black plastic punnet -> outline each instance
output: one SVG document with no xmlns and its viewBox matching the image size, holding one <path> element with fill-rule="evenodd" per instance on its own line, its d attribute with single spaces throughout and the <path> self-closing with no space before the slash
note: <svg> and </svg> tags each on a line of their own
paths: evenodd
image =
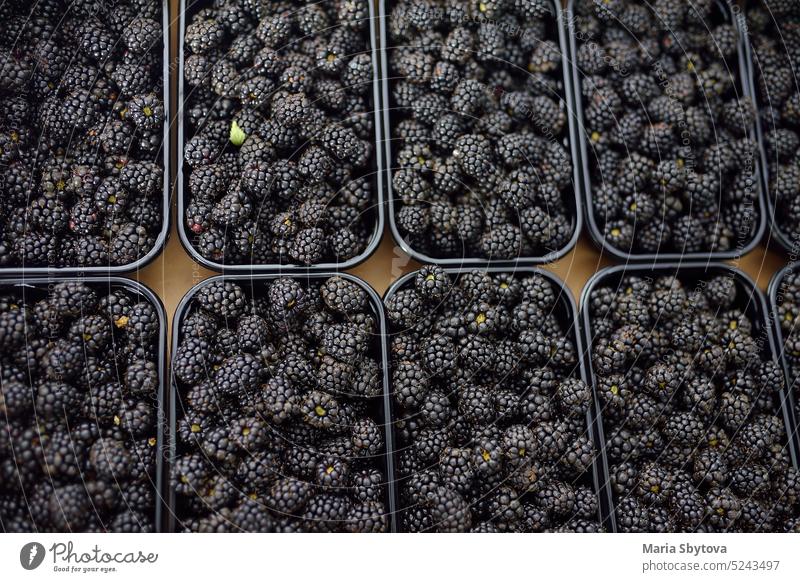
<svg viewBox="0 0 800 582">
<path fill-rule="evenodd" d="M 374 2 L 369 2 L 370 34 L 370 43 L 367 49 L 371 52 L 373 68 L 373 84 L 372 99 L 374 114 L 375 134 L 371 164 L 371 174 L 374 205 L 366 211 L 373 215 L 374 222 L 368 244 L 360 254 L 346 261 L 317 263 L 309 266 L 292 263 L 232 264 L 215 262 L 202 256 L 192 241 L 193 234 L 187 230 L 184 216 L 189 197 L 188 186 L 188 169 L 184 163 L 184 146 L 187 139 L 187 131 L 184 115 L 184 105 L 187 87 L 184 82 L 184 39 L 187 22 L 199 9 L 212 5 L 211 0 L 180 0 L 180 14 L 178 56 L 179 69 L 178 82 L 177 149 L 177 229 L 181 243 L 193 260 L 209 269 L 224 273 L 247 272 L 280 272 L 290 274 L 318 271 L 344 270 L 352 268 L 364 261 L 375 251 L 381 242 L 385 218 L 383 186 L 384 177 L 382 156 L 379 151 L 382 140 L 382 126 L 379 113 L 380 109 L 380 93 L 377 28 Z"/>
<path fill-rule="evenodd" d="M 157 393 L 156 464 L 153 527 L 156 532 L 164 532 L 164 523 L 166 491 L 165 467 L 168 433 L 168 418 L 166 414 L 168 399 L 167 364 L 167 319 L 164 307 L 157 295 L 142 283 L 124 277 L 97 277 L 7 278 L 0 280 L 0 289 L 12 288 L 19 291 L 24 297 L 34 297 L 36 300 L 46 298 L 53 285 L 66 281 L 79 281 L 100 292 L 107 294 L 118 288 L 149 302 L 154 306 L 158 318 L 159 328 L 157 343 L 157 362 L 159 377 L 159 385 Z"/>
<path fill-rule="evenodd" d="M 353 282 L 360 286 L 369 296 L 372 311 L 378 325 L 378 334 L 372 338 L 371 353 L 380 364 L 382 372 L 383 396 L 381 402 L 374 405 L 379 424 L 383 425 L 385 446 L 382 469 L 386 480 L 384 502 L 389 514 L 389 532 L 397 532 L 396 515 L 397 500 L 394 464 L 394 442 L 390 409 L 390 398 L 388 386 L 386 324 L 382 302 L 376 292 L 365 282 L 359 278 L 346 273 L 322 272 L 290 274 L 289 276 L 304 282 L 317 281 L 321 282 L 333 276 L 338 276 Z M 212 282 L 222 280 L 234 282 L 244 288 L 249 298 L 258 295 L 254 285 L 259 284 L 264 289 L 260 293 L 266 293 L 265 282 L 287 275 L 281 274 L 259 274 L 257 275 L 219 275 L 205 280 L 191 288 L 181 300 L 174 315 L 172 329 L 172 357 L 174 357 L 182 339 L 181 329 L 182 323 L 191 310 L 194 297 L 200 290 Z M 177 420 L 183 411 L 179 384 L 171 371 L 170 384 L 169 423 L 171 435 L 176 435 Z M 166 531 L 175 532 L 179 527 L 179 518 L 176 514 L 176 495 L 169 484 L 166 499 L 167 506 Z M 171 466 L 178 454 L 176 438 L 172 437 L 170 441 L 169 457 Z"/>
<path fill-rule="evenodd" d="M 522 256 L 514 260 L 499 260 L 476 257 L 439 258 L 427 255 L 414 249 L 403 237 L 396 224 L 396 215 L 399 199 L 395 197 L 392 186 L 393 144 L 392 128 L 396 125 L 396 114 L 390 95 L 390 85 L 394 79 L 390 77 L 389 54 L 393 47 L 387 47 L 388 36 L 386 22 L 393 4 L 390 0 L 379 2 L 380 50 L 383 114 L 384 156 L 386 197 L 388 205 L 389 225 L 393 238 L 406 254 L 419 262 L 455 267 L 464 266 L 493 266 L 534 265 L 550 263 L 559 259 L 568 253 L 576 244 L 581 233 L 583 220 L 579 183 L 579 156 L 575 139 L 577 119 L 572 104 L 572 78 L 568 55 L 567 37 L 563 24 L 563 14 L 560 2 L 553 2 L 554 13 L 548 24 L 558 38 L 562 57 L 563 88 L 561 96 L 568 118 L 568 140 L 573 169 L 572 194 L 564 198 L 572 223 L 572 236 L 564 247 L 540 256 Z"/>
<path fill-rule="evenodd" d="M 592 292 L 601 285 L 619 286 L 624 276 L 633 275 L 645 278 L 672 275 L 681 277 L 682 281 L 696 282 L 721 274 L 732 277 L 738 289 L 736 306 L 746 315 L 753 325 L 753 336 L 761 347 L 763 356 L 777 361 L 779 352 L 776 346 L 766 301 L 763 294 L 746 274 L 741 271 L 723 263 L 696 262 L 692 263 L 614 266 L 603 269 L 590 278 L 583 290 L 581 298 L 580 326 L 584 335 L 585 354 L 584 365 L 595 396 L 595 401 L 599 411 L 600 437 L 605 444 L 602 410 L 598 407 L 600 402 L 596 389 L 596 378 L 591 357 L 592 349 L 592 324 L 590 310 Z M 795 439 L 789 437 L 795 432 L 789 392 L 785 387 L 781 395 L 780 409 L 774 412 L 783 419 L 787 438 L 787 447 L 793 466 L 798 467 L 798 460 Z M 612 515 L 615 525 L 617 519 Z"/>
<path fill-rule="evenodd" d="M 776 273 L 771 279 L 768 287 L 767 296 L 770 312 L 770 317 L 775 338 L 775 345 L 784 373 L 787 390 L 784 396 L 789 414 L 792 422 L 796 456 L 796 464 L 800 462 L 800 418 L 797 413 L 797 406 L 800 401 L 800 378 L 794 377 L 788 362 L 785 351 L 785 336 L 778 313 L 778 307 L 782 302 L 785 289 L 785 278 L 790 274 L 796 273 L 800 267 L 800 263 L 792 263 Z"/>
<path fill-rule="evenodd" d="M 751 251 L 759 244 L 765 232 L 767 223 L 765 195 L 761 182 L 761 159 L 755 159 L 754 175 L 756 179 L 757 197 L 755 228 L 752 238 L 745 243 L 729 251 L 709 252 L 661 252 L 657 253 L 627 252 L 617 248 L 609 243 L 601 231 L 594 217 L 592 199 L 593 194 L 592 175 L 590 160 L 594 155 L 589 148 L 583 110 L 581 76 L 576 59 L 578 44 L 573 8 L 575 0 L 568 0 L 565 16 L 567 24 L 572 72 L 573 105 L 577 118 L 573 140 L 579 144 L 581 178 L 587 227 L 593 241 L 600 250 L 617 260 L 625 262 L 643 262 L 652 263 L 656 261 L 674 262 L 707 260 L 712 261 L 737 259 Z M 752 97 L 751 75 L 747 60 L 750 50 L 748 40 L 738 16 L 734 18 L 729 5 L 721 0 L 716 0 L 717 16 L 721 22 L 729 22 L 735 25 L 739 34 L 738 59 L 738 85 L 741 96 Z M 756 127 L 752 134 L 756 136 Z"/>
<path fill-rule="evenodd" d="M 24 266 L 10 267 L 0 267 L 0 276 L 46 276 L 50 277 L 84 275 L 122 274 L 139 271 L 156 258 L 163 250 L 166 245 L 170 231 L 171 207 L 170 193 L 171 185 L 170 170 L 171 166 L 170 127 L 171 116 L 170 87 L 170 21 L 169 0 L 161 0 L 162 10 L 162 35 L 163 43 L 162 66 L 163 99 L 164 111 L 163 136 L 161 148 L 161 157 L 163 168 L 162 205 L 162 221 L 161 228 L 156 237 L 152 248 L 143 256 L 131 263 L 123 265 L 93 266 L 84 266 L 76 265 L 64 267 L 47 266 L 43 267 Z"/>
<path fill-rule="evenodd" d="M 480 268 L 480 270 L 491 274 L 502 273 L 511 273 L 520 278 L 535 274 L 541 275 L 553 285 L 557 299 L 556 315 L 562 325 L 565 332 L 573 340 L 579 359 L 577 370 L 581 379 L 588 383 L 589 373 L 579 361 L 585 357 L 584 341 L 579 328 L 578 310 L 571 292 L 561 280 L 547 270 L 534 267 L 521 267 L 510 269 L 499 267 Z M 598 403 L 595 397 L 586 418 L 588 434 L 595 448 L 596 454 L 591 477 L 586 476 L 588 486 L 592 487 L 598 497 L 598 519 L 607 531 L 613 531 L 615 527 L 611 494 L 609 487 L 608 467 L 603 446 L 604 441 Z M 415 271 L 403 276 L 393 283 L 384 294 L 384 303 L 399 291 L 412 285 L 417 272 Z M 470 268 L 461 268 L 445 267 L 444 271 L 453 276 L 468 272 Z M 387 353 L 387 368 L 391 368 L 391 359 Z M 399 485 L 406 476 L 397 474 Z M 393 388 L 388 380 L 390 395 Z M 394 452 L 395 456 L 398 452 L 396 444 Z M 402 511 L 402 507 L 398 506 L 398 511 Z M 389 404 L 393 406 L 391 398 Z M 397 419 L 392 415 L 393 421 Z"/>
</svg>

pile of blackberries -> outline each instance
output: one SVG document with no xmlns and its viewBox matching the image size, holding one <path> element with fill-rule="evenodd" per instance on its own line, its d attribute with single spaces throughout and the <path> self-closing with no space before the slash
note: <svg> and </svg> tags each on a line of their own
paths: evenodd
<svg viewBox="0 0 800 582">
<path fill-rule="evenodd" d="M 567 201 L 574 196 L 573 167 L 567 142 L 568 122 L 563 74 L 563 55 L 560 47 L 555 4 L 550 0 L 529 0 L 514 2 L 457 2 L 449 0 L 402 0 L 395 2 L 389 16 L 390 112 L 392 120 L 392 189 L 398 208 L 395 219 L 401 234 L 413 249 L 438 258 L 477 257 L 495 259 L 544 256 L 562 250 L 572 238 L 575 226 L 574 208 Z"/>
<path fill-rule="evenodd" d="M 163 99 L 163 36 L 161 3 L 148 0 L 121 0 L 114 2 L 3 2 L 0 9 L 3 32 L 0 36 L 0 180 L 4 205 L 0 213 L 0 267 L 105 267 L 130 265 L 151 251 L 163 225 L 164 188 L 163 145 L 165 114 Z"/>
<path fill-rule="evenodd" d="M 400 483 L 400 525 L 405 531 L 480 532 L 599 531 L 598 500 L 591 479 L 596 450 L 586 428 L 592 389 L 580 379 L 573 315 L 562 290 L 541 273 L 491 273 L 475 270 L 451 275 L 436 266 L 426 266 L 385 301 L 391 332 L 391 388 L 396 410 L 396 454 Z"/>
<path fill-rule="evenodd" d="M 324 262 L 344 262 L 361 254 L 374 234 L 376 194 L 373 184 L 375 143 L 373 79 L 375 74 L 370 49 L 370 21 L 368 2 L 343 0 L 315 2 L 256 2 L 236 0 L 209 3 L 189 17 L 185 32 L 183 78 L 187 86 L 183 112 L 188 136 L 184 147 L 186 207 L 182 219 L 197 251 L 209 261 L 227 264 L 290 263 L 308 265 Z"/>
<path fill-rule="evenodd" d="M 158 396 L 162 380 L 159 365 L 160 320 L 156 306 L 129 286 L 88 284 L 72 280 L 51 285 L 3 286 L 0 290 L 0 499 L 0 530 L 8 532 L 54 531 L 59 532 L 122 532 L 155 531 L 155 504 L 160 502 L 156 490 L 156 466 L 161 444 L 157 440 Z"/>
<path fill-rule="evenodd" d="M 591 212 L 605 242 L 621 252 L 633 254 L 723 252 L 748 245 L 754 239 L 759 215 L 758 158 L 753 130 L 756 112 L 752 101 L 742 93 L 745 82 L 739 75 L 740 34 L 735 24 L 727 20 L 714 0 L 695 2 L 624 0 L 603 1 L 575 0 L 575 18 L 571 25 L 577 38 L 577 52 L 574 56 L 579 78 L 576 97 L 582 100 L 591 182 Z"/>
<path fill-rule="evenodd" d="M 389 528 L 384 430 L 380 414 L 383 409 L 383 376 L 379 361 L 377 312 L 363 287 L 338 275 L 327 280 L 282 278 L 256 280 L 246 286 L 220 278 L 202 285 L 179 322 L 180 336 L 172 367 L 180 388 L 177 433 L 178 455 L 171 468 L 171 487 L 176 495 L 176 516 L 182 529 L 203 532 L 233 531 L 262 532 L 314 531 L 384 532 Z"/>
<path fill-rule="evenodd" d="M 800 3 L 784 0 L 767 2 L 769 12 L 758 2 L 747 13 L 748 30 L 752 44 L 754 69 L 762 128 L 764 133 L 769 181 L 768 192 L 775 203 L 775 220 L 778 227 L 793 245 L 800 237 L 800 90 L 797 79 L 800 69 Z"/>
<path fill-rule="evenodd" d="M 626 532 L 729 532 L 797 531 L 800 527 L 800 473 L 791 465 L 780 402 L 784 383 L 781 368 L 764 353 L 764 322 L 756 322 L 747 310 L 752 292 L 730 272 L 693 278 L 649 272 L 645 275 L 630 275 L 594 288 L 590 296 L 591 355 L 595 386 L 600 403 L 618 531 Z"/>
<path fill-rule="evenodd" d="M 783 338 L 783 345 L 779 347 L 788 366 L 790 378 L 790 385 L 794 392 L 796 417 L 800 419 L 800 389 L 797 382 L 800 377 L 800 275 L 796 270 L 786 274 L 780 283 L 779 289 L 776 296 L 777 302 L 775 315 L 780 326 Z"/>
</svg>

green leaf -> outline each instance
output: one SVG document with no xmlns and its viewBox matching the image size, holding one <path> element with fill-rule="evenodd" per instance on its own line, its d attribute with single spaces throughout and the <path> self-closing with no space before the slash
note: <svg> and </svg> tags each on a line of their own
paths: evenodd
<svg viewBox="0 0 800 582">
<path fill-rule="evenodd" d="M 238 147 L 243 144 L 247 137 L 246 133 L 242 129 L 235 120 L 232 123 L 230 131 L 230 140 L 232 144 Z"/>
</svg>

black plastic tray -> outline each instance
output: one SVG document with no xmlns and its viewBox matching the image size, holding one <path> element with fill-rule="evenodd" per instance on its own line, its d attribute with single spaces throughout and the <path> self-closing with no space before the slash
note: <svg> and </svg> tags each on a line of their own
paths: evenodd
<svg viewBox="0 0 800 582">
<path fill-rule="evenodd" d="M 163 93 L 162 97 L 164 108 L 163 139 L 162 144 L 163 181 L 162 226 L 150 251 L 136 261 L 127 265 L 49 267 L 0 267 L 0 276 L 38 275 L 51 277 L 60 276 L 122 274 L 138 271 L 154 260 L 164 250 L 170 233 L 171 203 L 170 197 L 171 189 L 171 165 L 170 126 L 171 122 L 170 81 L 170 19 L 169 0 L 161 0 L 162 12 L 163 52 L 162 58 L 163 76 Z"/>
<path fill-rule="evenodd" d="M 578 310 L 571 292 L 561 280 L 549 271 L 535 267 L 520 267 L 512 269 L 500 267 L 487 267 L 479 270 L 489 273 L 511 273 L 519 277 L 538 274 L 550 281 L 558 292 L 556 296 L 560 320 L 566 323 L 565 332 L 572 335 L 578 359 L 577 370 L 582 380 L 588 384 L 590 376 L 582 364 L 586 351 L 579 325 Z M 596 396 L 587 416 L 587 428 L 596 452 L 596 456 L 592 471 L 592 484 L 598 499 L 598 522 L 609 532 L 615 529 L 612 500 L 609 485 L 608 463 L 607 463 L 598 402 Z M 394 282 L 383 295 L 384 302 L 410 283 L 418 272 L 414 271 L 403 276 Z M 444 267 L 444 271 L 451 275 L 457 276 L 473 269 L 467 268 Z M 386 361 L 388 390 L 391 396 L 392 387 L 387 375 L 392 361 L 387 350 Z M 389 400 L 395 422 L 393 402 L 390 396 Z M 397 476 L 398 482 L 406 477 L 402 475 Z M 398 504 L 398 512 L 402 509 Z M 398 452 L 396 447 L 393 454 Z"/>
<path fill-rule="evenodd" d="M 785 397 L 788 408 L 794 424 L 793 435 L 798 459 L 800 463 L 800 419 L 797 415 L 797 395 L 795 393 L 798 389 L 798 378 L 792 376 L 791 371 L 784 352 L 784 335 L 780 323 L 777 310 L 779 305 L 778 299 L 782 295 L 784 279 L 788 274 L 796 272 L 800 267 L 800 263 L 796 262 L 785 267 L 773 275 L 768 287 L 767 298 L 770 310 L 769 314 L 775 339 L 775 345 L 784 374 L 787 391 Z"/>
<path fill-rule="evenodd" d="M 674 262 L 707 260 L 712 261 L 737 259 L 755 248 L 763 237 L 767 225 L 766 204 L 761 176 L 761 160 L 757 157 L 755 163 L 758 209 L 757 225 L 752 240 L 740 248 L 735 248 L 729 251 L 688 253 L 668 252 L 653 253 L 625 252 L 609 244 L 598 227 L 592 209 L 592 186 L 589 162 L 591 158 L 586 138 L 582 97 L 580 72 L 575 58 L 577 54 L 577 43 L 573 8 L 575 0 L 567 0 L 567 6 L 565 10 L 572 68 L 573 107 L 578 119 L 573 140 L 578 142 L 581 161 L 581 185 L 583 192 L 587 228 L 595 245 L 603 252 L 618 260 L 626 262 Z M 738 62 L 739 66 L 739 88 L 743 97 L 753 97 L 750 70 L 748 63 L 750 48 L 746 33 L 742 29 L 740 16 L 733 17 L 730 6 L 722 0 L 715 0 L 718 9 L 726 21 L 735 25 L 739 34 Z M 757 137 L 755 127 L 752 134 Z"/>
<path fill-rule="evenodd" d="M 598 408 L 599 427 L 602 440 L 605 460 L 605 441 L 603 434 L 602 411 L 599 406 L 599 398 L 596 392 L 596 379 L 591 358 L 592 340 L 590 313 L 590 303 L 591 293 L 601 284 L 610 280 L 619 283 L 623 277 L 634 274 L 643 275 L 682 275 L 693 281 L 718 274 L 729 274 L 735 281 L 740 290 L 745 290 L 751 298 L 739 307 L 752 322 L 755 337 L 766 336 L 767 341 L 762 346 L 763 354 L 777 360 L 778 353 L 770 324 L 770 318 L 765 297 L 752 280 L 743 272 L 726 264 L 717 262 L 688 262 L 686 263 L 669 263 L 629 265 L 619 265 L 605 268 L 594 274 L 585 285 L 581 297 L 580 326 L 583 332 L 585 345 L 584 364 Z M 798 468 L 798 460 L 796 442 L 791 436 L 795 433 L 790 390 L 784 389 L 780 399 L 781 413 L 787 438 L 787 447 L 793 465 Z"/>
<path fill-rule="evenodd" d="M 514 260 L 491 260 L 478 257 L 446 258 L 432 257 L 416 250 L 406 241 L 398 230 L 395 218 L 396 209 L 392 183 L 392 166 L 393 162 L 391 129 L 394 124 L 394 117 L 390 94 L 390 85 L 393 79 L 389 77 L 390 71 L 388 53 L 394 47 L 387 47 L 388 34 L 386 28 L 386 21 L 392 6 L 391 0 L 379 1 L 380 50 L 381 78 L 383 131 L 385 136 L 384 143 L 384 164 L 387 176 L 385 182 L 390 230 L 395 241 L 403 251 L 415 260 L 422 263 L 430 263 L 446 266 L 492 266 L 537 265 L 553 262 L 563 257 L 576 245 L 583 227 L 583 215 L 579 190 L 580 177 L 579 154 L 574 136 L 578 129 L 572 126 L 578 122 L 572 103 L 572 79 L 568 54 L 568 44 L 563 22 L 564 17 L 560 0 L 551 1 L 555 11 L 553 26 L 557 28 L 560 49 L 562 54 L 563 93 L 561 97 L 566 108 L 569 128 L 566 138 L 569 142 L 569 146 L 573 169 L 573 177 L 572 184 L 573 196 L 567 196 L 565 202 L 572 221 L 573 233 L 570 239 L 563 248 L 539 257 L 520 257 Z"/>
<path fill-rule="evenodd" d="M 168 425 L 167 424 L 166 407 L 168 400 L 167 375 L 167 317 L 163 304 L 156 294 L 145 285 L 137 281 L 126 278 L 113 276 L 107 277 L 93 276 L 95 277 L 58 277 L 46 278 L 38 277 L 26 278 L 8 278 L 0 279 L 0 289 L 12 287 L 22 289 L 23 297 L 27 292 L 45 296 L 52 285 L 65 281 L 79 281 L 97 289 L 109 292 L 116 288 L 122 288 L 131 293 L 145 298 L 155 307 L 159 322 L 158 349 L 159 390 L 157 396 L 157 453 L 156 457 L 154 525 L 155 532 L 163 532 L 166 492 L 165 466 L 167 449 L 166 442 Z"/>
<path fill-rule="evenodd" d="M 800 243 L 800 233 L 795 237 L 796 241 L 792 243 L 790 235 L 783 230 L 777 220 L 775 202 L 770 194 L 769 185 L 769 160 L 766 148 L 764 125 L 761 118 L 762 105 L 759 91 L 757 89 L 757 75 L 760 75 L 760 65 L 757 65 L 752 46 L 748 40 L 745 46 L 747 61 L 750 75 L 751 93 L 757 108 L 756 123 L 756 135 L 759 149 L 760 161 L 760 176 L 762 191 L 766 193 L 765 198 L 771 238 L 768 238 L 767 242 L 775 241 L 787 253 L 797 256 Z M 749 39 L 750 33 L 746 21 L 746 16 L 744 12 L 740 12 L 737 17 L 740 22 L 740 29 L 746 31 Z M 745 5 L 746 10 L 759 3 L 748 0 Z"/>
<path fill-rule="evenodd" d="M 375 6 L 373 2 L 367 0 L 369 5 L 370 33 L 370 45 L 373 67 L 373 99 L 375 138 L 372 159 L 372 184 L 374 196 L 373 212 L 375 225 L 369 242 L 364 250 L 358 255 L 345 261 L 316 263 L 309 266 L 292 263 L 232 264 L 219 263 L 203 257 L 196 249 L 186 228 L 184 214 L 188 196 L 185 180 L 186 170 L 183 158 L 186 133 L 184 122 L 184 100 L 186 88 L 184 82 L 184 39 L 187 20 L 201 8 L 211 4 L 211 0 L 180 0 L 180 10 L 178 39 L 178 68 L 177 165 L 177 230 L 183 247 L 193 260 L 209 269 L 225 273 L 248 272 L 270 272 L 279 271 L 289 274 L 317 271 L 346 270 L 354 267 L 367 259 L 379 246 L 383 233 L 385 218 L 383 186 L 384 175 L 383 168 L 383 159 L 379 152 L 382 139 L 382 127 L 380 117 L 380 89 Z"/>
<path fill-rule="evenodd" d="M 341 277 L 357 284 L 367 292 L 378 325 L 379 343 L 373 343 L 372 350 L 381 367 L 383 378 L 383 402 L 378 411 L 379 419 L 384 428 L 385 449 L 383 470 L 386 480 L 385 503 L 389 516 L 389 532 L 397 532 L 396 516 L 397 498 L 394 463 L 394 443 L 393 426 L 391 422 L 391 404 L 386 357 L 388 353 L 386 338 L 386 323 L 382 302 L 377 294 L 366 282 L 355 276 L 346 273 L 324 272 L 290 274 L 218 275 L 205 280 L 192 287 L 183 297 L 177 307 L 173 318 L 171 352 L 173 359 L 182 338 L 180 330 L 184 318 L 191 307 L 192 301 L 197 292 L 212 282 L 222 280 L 234 282 L 246 288 L 257 282 L 262 282 L 286 276 L 296 278 L 303 281 L 322 280 L 335 276 Z M 176 502 L 169 478 L 169 470 L 177 455 L 176 428 L 181 400 L 178 382 L 170 369 L 169 434 L 168 466 L 165 470 L 166 496 L 166 531 L 175 533 L 178 519 L 174 510 Z M 252 297 L 252 287 L 248 294 Z"/>
</svg>

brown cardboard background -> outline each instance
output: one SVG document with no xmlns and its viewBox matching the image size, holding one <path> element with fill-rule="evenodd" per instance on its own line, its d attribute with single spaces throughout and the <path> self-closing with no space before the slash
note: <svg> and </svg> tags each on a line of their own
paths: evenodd
<svg viewBox="0 0 800 582">
<path fill-rule="evenodd" d="M 163 253 L 149 265 L 132 276 L 150 287 L 163 301 L 170 321 L 181 298 L 191 286 L 214 274 L 193 261 L 183 248 L 175 228 L 175 221 L 181 218 L 176 216 L 173 204 L 173 223 L 169 240 Z M 418 263 L 412 260 L 394 243 L 387 227 L 384 232 L 381 244 L 374 254 L 360 265 L 347 271 L 364 279 L 381 295 L 394 280 L 419 267 Z M 601 254 L 585 233 L 574 249 L 560 260 L 544 267 L 565 281 L 577 300 L 586 281 L 600 268 L 613 264 L 611 259 Z M 786 263 L 787 259 L 778 251 L 770 250 L 762 243 L 755 250 L 730 264 L 741 269 L 756 280 L 761 289 L 765 289 L 772 275 Z M 170 8 L 172 21 L 170 70 L 173 100 L 172 107 L 173 117 L 177 112 L 177 62 L 178 50 L 177 46 L 179 1 L 172 0 Z M 171 150 L 174 158 L 176 136 L 174 131 Z M 173 202 L 175 195 L 173 187 Z"/>
</svg>

